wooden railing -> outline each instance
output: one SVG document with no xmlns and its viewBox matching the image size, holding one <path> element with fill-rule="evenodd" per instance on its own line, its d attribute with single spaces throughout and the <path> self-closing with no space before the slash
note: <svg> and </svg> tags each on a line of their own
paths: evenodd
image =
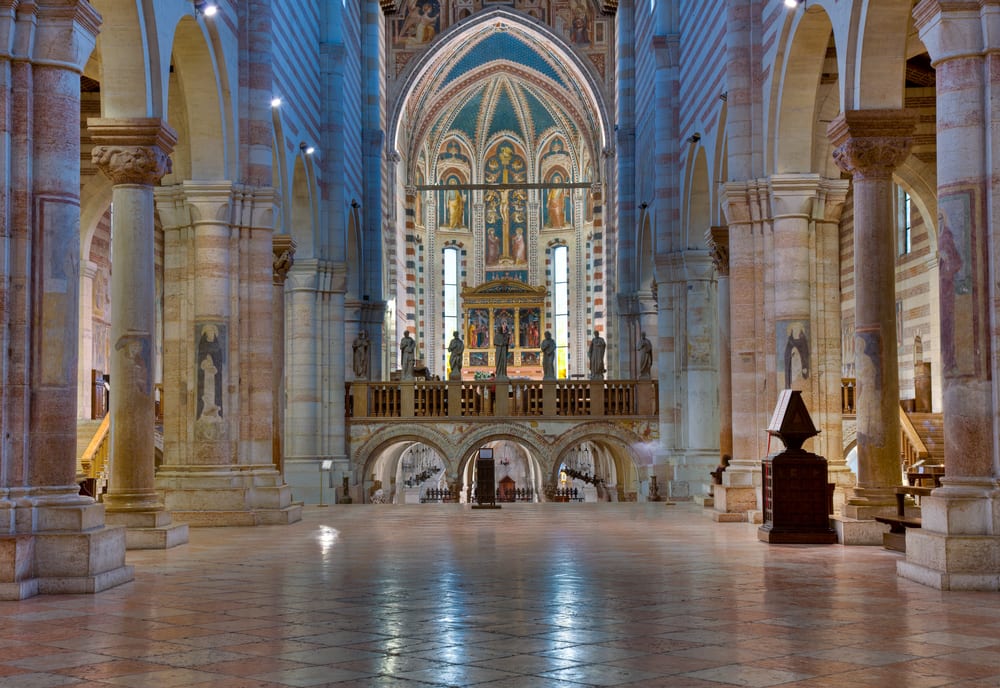
<svg viewBox="0 0 1000 688">
<path fill-rule="evenodd" d="M 110 414 L 106 414 L 81 457 L 78 466 L 78 479 L 87 484 L 92 496 L 97 497 L 101 494 L 108 479 L 110 448 Z"/>
<path fill-rule="evenodd" d="M 350 383 L 347 394 L 348 415 L 352 418 L 389 418 L 520 417 L 619 416 L 654 416 L 658 414 L 658 384 L 651 380 L 577 381 L 562 380 L 556 381 L 512 380 L 507 382 L 485 381 L 435 381 L 357 382 Z"/>
<path fill-rule="evenodd" d="M 930 453 L 914 427 L 905 411 L 900 406 L 900 447 L 902 464 L 904 471 L 916 463 L 928 459 Z"/>
</svg>

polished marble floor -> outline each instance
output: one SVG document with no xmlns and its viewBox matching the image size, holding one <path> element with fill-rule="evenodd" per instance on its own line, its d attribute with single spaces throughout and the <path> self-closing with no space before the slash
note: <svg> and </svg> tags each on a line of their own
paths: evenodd
<svg viewBox="0 0 1000 688">
<path fill-rule="evenodd" d="M 189 544 L 167 551 L 129 552 L 136 582 L 92 596 L 43 596 L 20 602 L 0 602 L 0 688 L 46 688 L 51 686 L 159 688 L 215 688 L 483 686 L 505 688 L 792 686 L 800 688 L 1000 686 L 1000 594 L 941 592 L 895 577 L 896 554 L 879 548 L 762 544 L 749 524 L 716 524 L 694 504 L 548 504 L 507 506 L 495 511 L 448 505 L 309 507 L 298 525 L 192 530 Z"/>
</svg>

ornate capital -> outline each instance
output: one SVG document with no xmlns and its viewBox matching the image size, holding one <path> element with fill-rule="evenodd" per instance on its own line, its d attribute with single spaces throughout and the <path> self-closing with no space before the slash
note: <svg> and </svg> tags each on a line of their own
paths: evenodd
<svg viewBox="0 0 1000 688">
<path fill-rule="evenodd" d="M 291 236 L 284 234 L 272 236 L 273 267 L 274 271 L 273 278 L 274 285 L 283 285 L 287 277 L 288 272 L 294 263 L 294 255 L 296 247 L 296 243 Z"/>
<path fill-rule="evenodd" d="M 714 226 L 706 230 L 705 237 L 706 243 L 709 249 L 710 256 L 719 275 L 724 276 L 729 276 L 729 231 L 727 226 Z"/>
<path fill-rule="evenodd" d="M 842 113 L 829 125 L 827 133 L 834 147 L 833 156 L 836 163 L 841 169 L 853 175 L 855 179 L 882 179 L 891 178 L 892 172 L 908 157 L 913 143 L 912 136 L 917 120 L 917 114 L 910 110 L 856 110 Z"/>
<path fill-rule="evenodd" d="M 88 129 L 93 142 L 92 161 L 114 184 L 128 184 L 155 185 L 163 176 L 172 170 L 169 155 L 177 141 L 177 134 L 165 123 L 157 118 L 113 119 L 90 118 L 88 122 Z"/>
</svg>

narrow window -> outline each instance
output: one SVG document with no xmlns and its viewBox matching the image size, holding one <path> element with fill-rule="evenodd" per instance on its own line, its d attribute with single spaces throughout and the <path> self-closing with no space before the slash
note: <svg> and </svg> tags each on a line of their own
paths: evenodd
<svg viewBox="0 0 1000 688">
<path fill-rule="evenodd" d="M 443 252 L 444 316 L 444 330 L 443 335 L 446 348 L 452 337 L 453 332 L 458 331 L 458 317 L 459 313 L 458 300 L 458 280 L 459 250 L 454 247 L 446 247 Z"/>
<path fill-rule="evenodd" d="M 903 256 L 909 254 L 912 249 L 911 198 L 906 191 L 897 186 L 897 193 L 898 255 Z"/>
<path fill-rule="evenodd" d="M 554 313 L 553 336 L 557 344 L 556 372 L 558 379 L 567 377 L 569 350 L 569 286 L 568 277 L 569 267 L 567 246 L 556 246 L 553 251 L 553 299 Z"/>
</svg>

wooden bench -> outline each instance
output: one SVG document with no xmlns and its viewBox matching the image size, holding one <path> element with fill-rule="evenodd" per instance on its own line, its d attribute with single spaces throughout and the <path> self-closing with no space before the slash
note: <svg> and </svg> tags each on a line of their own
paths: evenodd
<svg viewBox="0 0 1000 688">
<path fill-rule="evenodd" d="M 905 516 L 906 496 L 919 497 L 929 496 L 933 488 L 913 485 L 895 487 L 895 495 L 897 503 L 897 513 L 896 517 L 886 516 L 875 516 L 877 522 L 888 524 L 890 528 L 889 532 L 883 534 L 883 547 L 894 551 L 905 552 L 905 532 L 907 528 L 921 528 L 921 520 L 920 516 Z"/>
</svg>

